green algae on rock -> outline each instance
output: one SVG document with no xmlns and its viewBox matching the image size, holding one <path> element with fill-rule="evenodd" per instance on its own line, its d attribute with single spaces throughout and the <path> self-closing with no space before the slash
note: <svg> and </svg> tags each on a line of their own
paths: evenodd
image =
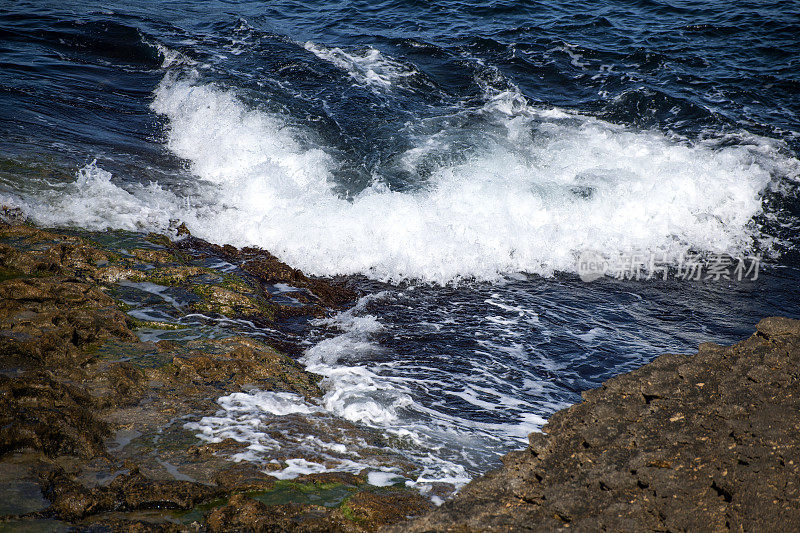
<svg viewBox="0 0 800 533">
<path fill-rule="evenodd" d="M 57 232 L 1 223 L 0 230 L 0 472 L 17 472 L 13 478 L 0 476 L 0 491 L 31 495 L 8 500 L 0 527 L 150 531 L 235 531 L 240 527 L 314 531 L 370 531 L 381 525 L 427 509 L 430 504 L 413 490 L 393 488 L 389 491 L 366 485 L 364 476 L 340 473 L 310 475 L 291 481 L 277 481 L 261 467 L 227 460 L 244 445 L 232 439 L 204 443 L 183 427 L 184 420 L 215 414 L 217 397 L 245 390 L 275 391 L 296 394 L 309 400 L 321 395 L 318 377 L 268 344 L 233 331 L 204 336 L 204 330 L 181 323 L 181 312 L 199 312 L 233 318 L 243 316 L 268 325 L 281 316 L 321 316 L 330 305 L 342 305 L 354 294 L 289 268 L 264 252 L 229 250 L 194 239 L 179 245 L 165 238 L 121 232 Z M 272 302 L 264 284 L 277 280 L 295 283 L 298 297 L 292 307 Z M 153 306 L 151 295 L 159 295 L 172 290 L 162 313 L 169 321 L 150 319 L 141 305 Z M 141 341 L 136 333 L 159 331 L 182 335 L 173 340 Z M 210 266 L 221 253 L 236 272 L 216 270 Z M 343 423 L 341 431 L 358 431 Z"/>
</svg>

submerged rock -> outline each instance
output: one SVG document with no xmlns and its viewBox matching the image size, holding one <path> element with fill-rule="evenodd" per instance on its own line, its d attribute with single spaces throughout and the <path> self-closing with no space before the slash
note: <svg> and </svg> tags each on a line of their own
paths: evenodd
<svg viewBox="0 0 800 533">
<path fill-rule="evenodd" d="M 196 385 L 214 386 L 223 391 L 247 385 L 263 390 L 292 392 L 308 397 L 319 397 L 322 393 L 318 385 L 321 377 L 308 373 L 296 362 L 262 343 L 243 337 L 235 337 L 222 340 L 192 341 L 185 344 L 186 355 L 176 355 L 172 360 L 172 364 L 161 371 L 165 374 L 169 374 L 172 379 Z"/>
<path fill-rule="evenodd" d="M 397 489 L 377 490 L 355 490 L 338 508 L 333 509 L 320 505 L 291 503 L 278 505 L 266 505 L 256 499 L 240 494 L 231 498 L 228 503 L 212 512 L 208 517 L 207 524 L 210 532 L 236 532 L 241 531 L 264 532 L 322 532 L 341 533 L 367 531 L 373 531 L 382 526 L 403 520 L 410 516 L 418 515 L 432 507 L 431 502 L 418 494 L 407 490 Z"/>
<path fill-rule="evenodd" d="M 266 505 L 244 495 L 239 494 L 231 498 L 228 504 L 215 510 L 208 516 L 207 523 L 209 531 L 214 533 L 246 531 L 257 532 L 335 533 L 358 532 L 363 530 L 339 514 L 321 506 L 292 504 L 274 505 Z"/>
<path fill-rule="evenodd" d="M 430 500 L 419 495 L 403 491 L 384 491 L 380 492 L 358 492 L 346 500 L 341 508 L 344 515 L 364 527 L 372 529 L 388 524 L 399 522 L 413 516 L 417 516 L 431 509 L 433 505 Z"/>
<path fill-rule="evenodd" d="M 800 321 L 780 318 L 761 320 L 754 335 L 730 348 L 705 343 L 694 355 L 664 355 L 635 371 L 610 379 L 598 389 L 584 393 L 584 402 L 554 414 L 542 432 L 530 435 L 530 448 L 506 455 L 503 467 L 471 482 L 451 501 L 416 521 L 396 526 L 391 531 L 592 531 L 800 531 Z"/>
</svg>

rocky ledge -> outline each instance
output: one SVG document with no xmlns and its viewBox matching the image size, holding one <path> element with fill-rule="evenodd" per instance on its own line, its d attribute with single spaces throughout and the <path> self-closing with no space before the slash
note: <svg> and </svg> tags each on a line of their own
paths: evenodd
<svg viewBox="0 0 800 533">
<path fill-rule="evenodd" d="M 482 531 L 800 531 L 800 321 L 783 318 L 767 318 L 758 323 L 755 335 L 729 348 L 705 343 L 693 355 L 664 355 L 636 371 L 613 378 L 599 388 L 582 394 L 585 401 L 553 415 L 542 433 L 530 434 L 530 448 L 507 455 L 501 468 L 469 483 L 455 498 L 424 517 L 389 529 L 396 532 Z"/>
<path fill-rule="evenodd" d="M 280 481 L 264 470 L 282 468 L 296 454 L 279 449 L 261 465 L 229 460 L 247 444 L 220 438 L 202 441 L 185 424 L 218 413 L 220 396 L 251 390 L 273 391 L 310 399 L 321 395 L 320 376 L 309 373 L 288 354 L 300 352 L 291 337 L 304 321 L 327 314 L 356 297 L 342 284 L 310 278 L 284 264 L 265 251 L 215 246 L 183 233 L 175 242 L 161 236 L 119 232 L 51 232 L 20 224 L 0 223 L 0 531 L 368 531 L 427 511 L 433 505 L 419 494 L 401 487 L 373 487 L 366 474 L 324 473 Z M 373 462 L 395 466 L 399 458 L 380 454 L 381 437 L 342 422 L 336 430 L 374 444 Z"/>
</svg>

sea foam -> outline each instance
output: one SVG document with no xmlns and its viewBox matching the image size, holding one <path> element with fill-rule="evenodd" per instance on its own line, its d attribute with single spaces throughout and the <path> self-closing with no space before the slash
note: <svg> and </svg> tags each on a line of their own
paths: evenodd
<svg viewBox="0 0 800 533">
<path fill-rule="evenodd" d="M 309 41 L 304 44 L 304 48 L 319 58 L 331 63 L 348 74 L 358 85 L 370 87 L 377 90 L 385 90 L 418 73 L 415 68 L 385 56 L 377 49 L 370 47 L 360 50 L 346 51 L 337 47 L 330 48 Z"/>
<path fill-rule="evenodd" d="M 335 194 L 335 173 L 341 162 L 304 127 L 291 125 L 285 116 L 244 105 L 233 90 L 167 75 L 154 93 L 152 109 L 169 120 L 166 139 L 169 150 L 188 161 L 196 179 L 188 199 L 152 183 L 149 187 L 121 185 L 94 164 L 80 170 L 75 184 L 51 198 L 33 201 L 32 215 L 38 223 L 164 230 L 171 220 L 183 220 L 195 235 L 219 243 L 262 246 L 307 273 L 321 275 L 362 274 L 389 282 L 412 278 L 441 283 L 463 278 L 491 280 L 516 271 L 549 275 L 556 271 L 574 271 L 576 256 L 588 248 L 608 253 L 651 252 L 666 260 L 675 259 L 688 249 L 735 253 L 748 250 L 757 234 L 751 219 L 762 212 L 761 192 L 769 185 L 775 166 L 797 167 L 797 162 L 780 155 L 776 145 L 754 137 L 736 146 L 677 140 L 655 131 L 635 131 L 588 116 L 532 107 L 517 93 L 506 91 L 491 96 L 478 114 L 478 123 L 461 131 L 433 132 L 397 158 L 413 173 L 437 154 L 458 151 L 460 137 L 475 148 L 460 158 L 442 158 L 414 190 L 393 191 L 380 178 L 350 200 Z"/>
</svg>

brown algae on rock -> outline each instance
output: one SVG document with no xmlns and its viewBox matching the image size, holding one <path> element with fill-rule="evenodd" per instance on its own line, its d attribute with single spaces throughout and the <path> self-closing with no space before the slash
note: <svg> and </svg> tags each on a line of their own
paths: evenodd
<svg viewBox="0 0 800 533">
<path fill-rule="evenodd" d="M 310 399 L 320 396 L 319 378 L 267 343 L 216 326 L 210 329 L 182 322 L 187 311 L 230 319 L 245 316 L 261 324 L 272 324 L 277 316 L 319 316 L 328 305 L 342 305 L 353 293 L 306 277 L 256 250 L 241 253 L 194 241 L 196 246 L 177 246 L 166 238 L 119 232 L 51 232 L 23 225 L 0 224 L 0 461 L 0 487 L 8 494 L 0 521 L 3 527 L 181 531 L 190 530 L 235 531 L 242 527 L 279 527 L 299 531 L 365 531 L 401 517 L 392 511 L 394 507 L 421 512 L 428 504 L 413 491 L 400 488 L 383 489 L 366 485 L 364 476 L 333 472 L 281 482 L 253 464 L 231 462 L 225 458 L 242 450 L 243 444 L 232 439 L 204 443 L 184 427 L 185 421 L 216 413 L 218 397 L 242 390 L 279 391 Z M 289 312 L 276 313 L 267 286 L 270 280 L 293 281 L 303 295 Z M 212 267 L 222 254 L 228 261 L 224 272 Z M 400 500 L 418 503 L 396 507 Z M 383 496 L 358 496 L 366 491 Z"/>
</svg>

